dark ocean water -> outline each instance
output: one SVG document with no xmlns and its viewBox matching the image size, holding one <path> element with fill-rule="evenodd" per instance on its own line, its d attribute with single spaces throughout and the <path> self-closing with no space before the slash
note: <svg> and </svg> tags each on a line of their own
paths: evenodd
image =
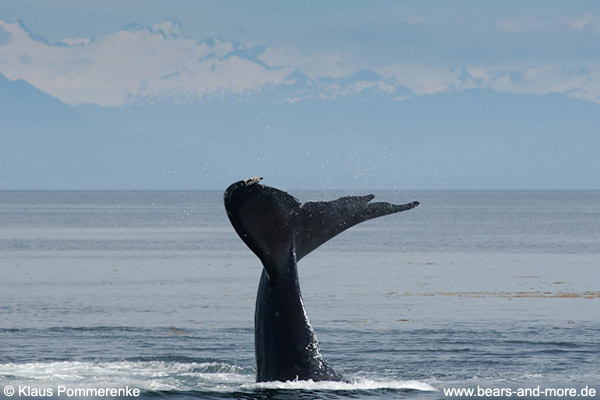
<svg viewBox="0 0 600 400">
<path fill-rule="evenodd" d="M 421 206 L 411 211 L 363 223 L 338 236 L 301 261 L 299 271 L 304 302 L 325 358 L 347 382 L 289 382 L 255 383 L 253 332 L 254 299 L 261 269 L 260 263 L 235 234 L 225 215 L 220 192 L 0 192 L 0 397 L 20 398 L 18 389 L 58 392 L 58 388 L 137 388 L 141 397 L 289 399 L 402 398 L 434 399 L 450 397 L 444 389 L 557 388 L 600 388 L 600 192 L 379 192 L 375 200 L 402 202 L 420 200 Z M 291 192 L 303 201 L 365 193 Z M 7 386 L 18 390 L 12 397 L 5 394 Z"/>
</svg>

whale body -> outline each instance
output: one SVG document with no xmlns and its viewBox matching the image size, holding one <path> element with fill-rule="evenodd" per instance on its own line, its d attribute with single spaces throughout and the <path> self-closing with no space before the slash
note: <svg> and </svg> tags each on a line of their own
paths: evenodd
<svg viewBox="0 0 600 400">
<path fill-rule="evenodd" d="M 374 195 L 345 197 L 333 201 L 301 203 L 288 193 L 259 183 L 262 178 L 250 178 L 233 184 L 225 191 L 224 200 L 227 214 L 234 228 L 243 241 L 260 259 L 264 267 L 260 278 L 255 311 L 255 347 L 257 382 L 267 381 L 312 380 L 317 381 L 332 380 L 337 381 L 343 379 L 329 365 L 320 354 L 316 336 L 310 324 L 303 304 L 298 277 L 297 262 L 326 241 L 354 225 L 370 219 L 411 209 L 417 206 L 418 202 L 399 205 L 380 202 L 370 203 Z"/>
</svg>

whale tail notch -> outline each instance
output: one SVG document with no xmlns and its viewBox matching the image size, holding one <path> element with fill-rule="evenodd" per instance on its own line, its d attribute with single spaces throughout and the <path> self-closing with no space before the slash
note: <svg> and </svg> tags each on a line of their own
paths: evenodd
<svg viewBox="0 0 600 400">
<path fill-rule="evenodd" d="M 308 202 L 302 205 L 297 199 L 285 192 L 259 183 L 262 178 L 250 178 L 233 184 L 226 190 L 224 198 L 226 211 L 235 230 L 248 247 L 259 257 L 265 266 L 273 264 L 279 255 L 284 254 L 286 248 L 295 244 L 296 256 L 299 260 L 335 236 L 358 223 L 382 216 L 408 210 L 418 206 L 418 202 L 399 205 L 383 202 L 370 203 L 375 195 L 343 197 L 332 201 Z M 276 271 L 267 271 L 270 275 Z"/>
</svg>

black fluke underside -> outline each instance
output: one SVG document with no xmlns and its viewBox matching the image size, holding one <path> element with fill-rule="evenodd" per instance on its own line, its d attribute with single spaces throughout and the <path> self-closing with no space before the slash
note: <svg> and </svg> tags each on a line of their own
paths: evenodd
<svg viewBox="0 0 600 400">
<path fill-rule="evenodd" d="M 374 195 L 343 197 L 334 201 L 301 203 L 286 192 L 259 184 L 260 178 L 252 178 L 232 184 L 226 191 L 224 198 L 227 214 L 234 228 L 244 242 L 260 259 L 264 267 L 260 280 L 256 302 L 255 321 L 255 347 L 257 371 L 257 381 L 322 380 L 341 380 L 320 354 L 316 337 L 306 315 L 301 296 L 297 270 L 297 261 L 336 235 L 361 222 L 374 218 L 411 209 L 418 206 L 418 202 L 399 205 L 381 202 L 370 203 Z"/>
</svg>

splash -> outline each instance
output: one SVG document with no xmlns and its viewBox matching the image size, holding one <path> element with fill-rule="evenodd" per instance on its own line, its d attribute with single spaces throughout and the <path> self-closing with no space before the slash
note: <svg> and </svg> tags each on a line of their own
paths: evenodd
<svg viewBox="0 0 600 400">
<path fill-rule="evenodd" d="M 427 383 L 416 381 L 378 380 L 359 378 L 346 382 L 324 381 L 326 382 L 302 381 L 272 382 L 255 383 L 255 370 L 225 363 L 214 362 L 198 363 L 167 362 L 161 361 L 137 361 L 107 362 L 102 363 L 71 361 L 42 363 L 0 364 L 0 386 L 13 385 L 29 385 L 40 388 L 64 385 L 74 388 L 107 388 L 134 387 L 146 392 L 196 391 L 207 392 L 251 392 L 259 390 L 354 391 L 385 390 L 406 390 L 431 391 L 436 390 Z"/>
<path fill-rule="evenodd" d="M 353 391 L 380 390 L 384 389 L 397 390 L 435 391 L 436 389 L 424 382 L 410 380 L 408 381 L 382 381 L 358 378 L 348 382 L 326 381 L 315 382 L 311 380 L 306 381 L 266 382 L 256 383 L 242 386 L 250 389 L 254 388 L 259 389 L 301 390 Z"/>
<path fill-rule="evenodd" d="M 202 390 L 225 390 L 244 384 L 250 383 L 253 379 L 253 374 L 240 367 L 224 363 L 189 363 L 154 361 L 142 362 L 110 362 L 102 363 L 65 361 L 65 362 L 10 364 L 0 364 L 0 385 L 14 384 L 52 387 L 58 385 L 68 385 L 72 387 L 136 387 L 143 391 Z"/>
</svg>

